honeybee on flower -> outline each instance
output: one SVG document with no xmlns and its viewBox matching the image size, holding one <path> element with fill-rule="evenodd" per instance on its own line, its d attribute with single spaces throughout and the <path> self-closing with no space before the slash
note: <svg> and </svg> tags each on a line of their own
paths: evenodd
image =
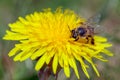
<svg viewBox="0 0 120 80">
<path fill-rule="evenodd" d="M 75 39 L 75 41 L 82 41 L 83 38 L 85 43 L 89 43 L 94 45 L 94 37 L 93 37 L 95 33 L 94 29 L 99 27 L 97 26 L 99 25 L 95 25 L 99 22 L 100 16 L 101 15 L 97 15 L 97 16 L 90 17 L 87 21 L 78 23 L 81 25 L 77 27 L 69 31 L 71 31 L 71 37 Z M 68 28 L 70 29 L 69 26 Z"/>
</svg>

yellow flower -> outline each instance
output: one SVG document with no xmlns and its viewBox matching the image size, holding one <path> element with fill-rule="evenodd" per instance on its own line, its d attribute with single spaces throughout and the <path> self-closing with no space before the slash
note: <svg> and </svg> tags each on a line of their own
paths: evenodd
<svg viewBox="0 0 120 80">
<path fill-rule="evenodd" d="M 79 76 L 78 69 L 76 63 L 76 61 L 79 61 L 81 65 L 81 67 L 85 74 L 88 78 L 90 77 L 87 71 L 87 69 L 89 66 L 84 62 L 85 60 L 89 62 L 92 66 L 97 75 L 99 76 L 99 72 L 97 71 L 96 66 L 91 59 L 96 58 L 103 61 L 108 61 L 104 59 L 101 53 L 103 53 L 109 56 L 112 56 L 112 53 L 107 50 L 106 48 L 111 46 L 111 44 L 107 43 L 107 39 L 103 37 L 95 35 L 94 36 L 94 45 L 87 43 L 87 44 L 82 41 L 75 41 L 74 38 L 71 37 L 71 33 L 70 28 L 71 30 L 81 25 L 77 23 L 84 22 L 85 22 L 85 19 L 82 18 L 77 16 L 74 12 L 75 11 L 67 10 L 62 11 L 61 8 L 57 8 L 55 12 L 52 12 L 50 8 L 46 9 L 43 9 L 45 10 L 42 12 L 36 12 L 33 14 L 27 15 L 25 18 L 19 17 L 19 20 L 14 23 L 10 24 L 9 23 L 10 28 L 11 29 L 6 31 L 7 34 L 4 37 L 3 39 L 8 40 L 15 40 L 19 41 L 19 43 L 14 45 L 16 46 L 10 51 L 8 55 L 11 57 L 11 56 L 15 56 L 14 59 L 14 61 L 23 61 L 29 58 L 32 60 L 34 60 L 38 59 L 37 63 L 35 67 L 35 68 L 37 71 L 41 69 L 43 66 L 45 64 L 50 65 L 48 64 L 52 63 L 51 66 L 53 70 L 53 73 L 56 74 L 58 67 L 59 66 L 64 69 L 64 72 L 67 77 L 70 77 L 70 68 L 74 68 L 73 69 L 78 79 L 80 78 Z"/>
</svg>

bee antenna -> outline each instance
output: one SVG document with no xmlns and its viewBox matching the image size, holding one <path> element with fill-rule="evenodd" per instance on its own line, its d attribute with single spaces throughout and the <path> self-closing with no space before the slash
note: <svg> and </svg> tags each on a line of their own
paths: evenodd
<svg viewBox="0 0 120 80">
<path fill-rule="evenodd" d="M 69 25 L 68 24 L 68 28 L 71 33 L 71 31 Z"/>
</svg>

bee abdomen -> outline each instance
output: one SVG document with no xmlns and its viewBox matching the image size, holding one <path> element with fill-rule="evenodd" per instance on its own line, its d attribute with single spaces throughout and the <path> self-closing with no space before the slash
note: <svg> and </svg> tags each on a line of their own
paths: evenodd
<svg viewBox="0 0 120 80">
<path fill-rule="evenodd" d="M 87 39 L 87 43 L 93 44 L 94 46 L 94 40 L 93 36 L 89 35 L 85 38 Z"/>
</svg>

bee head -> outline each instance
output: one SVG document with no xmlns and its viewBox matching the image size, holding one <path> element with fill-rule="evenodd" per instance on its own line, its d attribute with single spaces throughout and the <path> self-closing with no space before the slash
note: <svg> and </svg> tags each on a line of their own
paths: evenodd
<svg viewBox="0 0 120 80">
<path fill-rule="evenodd" d="M 72 37 L 76 39 L 78 35 L 78 33 L 74 30 L 70 31 L 72 32 Z"/>
</svg>

